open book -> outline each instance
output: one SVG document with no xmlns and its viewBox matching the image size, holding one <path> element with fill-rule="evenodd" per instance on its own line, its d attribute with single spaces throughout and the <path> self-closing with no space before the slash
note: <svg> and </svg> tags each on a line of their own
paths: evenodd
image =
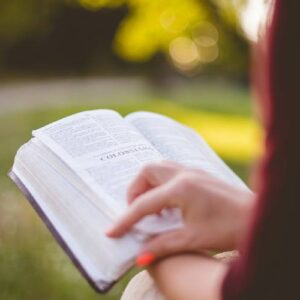
<svg viewBox="0 0 300 300">
<path fill-rule="evenodd" d="M 50 124 L 33 132 L 33 138 L 18 150 L 10 176 L 22 191 L 72 260 L 82 273 L 97 291 L 105 292 L 124 274 L 132 267 L 136 256 L 144 240 L 151 235 L 174 229 L 183 225 L 179 211 L 172 210 L 158 216 L 150 216 L 143 219 L 131 232 L 121 239 L 111 239 L 105 236 L 104 232 L 119 215 L 123 213 L 127 206 L 126 193 L 129 184 L 145 164 L 165 160 L 175 161 L 191 167 L 205 170 L 223 179 L 233 185 L 237 185 L 247 189 L 246 185 L 239 179 L 206 143 L 202 138 L 191 129 L 165 116 L 148 112 L 135 112 L 124 118 L 113 110 L 94 110 L 76 114 Z"/>
</svg>

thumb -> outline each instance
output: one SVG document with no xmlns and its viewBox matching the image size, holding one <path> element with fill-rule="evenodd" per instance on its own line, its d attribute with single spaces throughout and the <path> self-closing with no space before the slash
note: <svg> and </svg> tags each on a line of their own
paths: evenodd
<svg viewBox="0 0 300 300">
<path fill-rule="evenodd" d="M 149 253 L 153 254 L 156 258 L 174 254 L 177 253 L 184 252 L 192 250 L 191 247 L 191 239 L 189 233 L 184 229 L 178 230 L 159 235 L 149 240 L 144 246 L 141 253 Z"/>
</svg>

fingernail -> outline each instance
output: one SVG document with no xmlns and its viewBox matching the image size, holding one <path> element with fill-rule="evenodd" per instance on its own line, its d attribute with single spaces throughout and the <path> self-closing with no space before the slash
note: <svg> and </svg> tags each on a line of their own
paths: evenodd
<svg viewBox="0 0 300 300">
<path fill-rule="evenodd" d="M 104 231 L 106 232 L 104 232 L 106 236 L 110 236 L 112 233 L 113 229 L 114 228 L 110 227 L 109 228 Z"/>
<path fill-rule="evenodd" d="M 150 252 L 148 252 L 146 253 L 141 254 L 137 257 L 136 261 L 136 265 L 140 267 L 144 267 L 148 266 L 152 263 L 153 263 L 156 258 L 154 254 Z"/>
</svg>

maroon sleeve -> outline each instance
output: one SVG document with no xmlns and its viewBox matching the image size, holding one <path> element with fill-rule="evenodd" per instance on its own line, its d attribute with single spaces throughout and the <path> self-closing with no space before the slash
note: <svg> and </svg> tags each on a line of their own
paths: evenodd
<svg viewBox="0 0 300 300">
<path fill-rule="evenodd" d="M 225 300 L 246 299 L 253 300 L 300 299 L 300 278 L 299 274 L 300 266 L 300 237 L 299 233 L 300 227 L 299 205 L 300 201 L 298 187 L 299 186 L 300 174 L 295 179 L 290 182 L 288 174 L 282 174 L 282 178 L 278 178 L 279 182 L 274 184 L 272 193 L 273 197 L 272 206 L 267 202 L 259 204 L 258 209 L 251 236 L 241 253 L 241 258 L 232 265 L 223 284 L 223 295 Z M 282 181 L 288 181 L 284 199 L 275 196 L 281 194 Z M 282 168 L 286 161 L 282 159 Z M 297 161 L 299 172 L 300 173 L 300 165 Z"/>
<path fill-rule="evenodd" d="M 278 299 L 285 300 L 300 299 L 300 158 L 300 37 L 300 1 L 294 0 L 276 0 L 271 24 L 267 38 L 266 54 L 264 58 L 263 83 L 259 82 L 263 89 L 260 93 L 263 98 L 262 105 L 266 130 L 266 154 L 259 174 L 261 185 L 257 201 L 257 205 L 249 233 L 241 250 L 241 257 L 231 266 L 223 284 L 223 299 L 227 300 L 274 300 Z"/>
</svg>

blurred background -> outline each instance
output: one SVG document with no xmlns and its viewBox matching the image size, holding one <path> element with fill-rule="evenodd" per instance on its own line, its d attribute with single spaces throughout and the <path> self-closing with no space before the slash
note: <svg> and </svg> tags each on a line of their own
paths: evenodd
<svg viewBox="0 0 300 300">
<path fill-rule="evenodd" d="M 252 114 L 249 78 L 250 47 L 259 37 L 259 26 L 264 23 L 269 1 L 258 0 L 56 0 L 1 0 L 0 5 L 0 228 L 0 299 L 7 300 L 64 299 L 119 299 L 123 289 L 135 270 L 119 283 L 108 295 L 100 296 L 91 289 L 53 239 L 27 202 L 7 177 L 7 173 L 12 164 L 17 149 L 31 137 L 31 131 L 59 118 L 85 109 L 112 108 L 124 114 L 137 110 L 150 110 L 168 115 L 196 129 L 233 169 L 248 183 L 249 171 L 261 151 L 262 130 Z"/>
</svg>

